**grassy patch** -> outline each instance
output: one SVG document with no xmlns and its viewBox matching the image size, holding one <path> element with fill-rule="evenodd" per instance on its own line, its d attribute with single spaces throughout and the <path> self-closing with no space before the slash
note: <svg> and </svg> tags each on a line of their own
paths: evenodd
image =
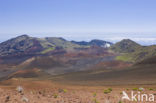
<svg viewBox="0 0 156 103">
<path fill-rule="evenodd" d="M 69 91 L 67 89 L 63 89 L 63 92 L 66 93 Z"/>
<path fill-rule="evenodd" d="M 153 88 L 149 88 L 150 91 L 155 90 Z"/>
<path fill-rule="evenodd" d="M 126 88 L 127 91 L 130 89 Z"/>
<path fill-rule="evenodd" d="M 58 97 L 58 94 L 54 94 L 53 97 L 56 98 Z"/>
<path fill-rule="evenodd" d="M 95 103 L 101 103 L 99 102 L 98 102 L 96 98 L 94 98 L 93 101 Z"/>
<path fill-rule="evenodd" d="M 96 93 L 93 93 L 93 97 L 96 97 Z"/>
<path fill-rule="evenodd" d="M 46 49 L 40 53 L 44 54 L 54 50 L 56 48 L 51 48 L 53 47 Z"/>
<path fill-rule="evenodd" d="M 122 103 L 122 101 L 120 101 L 117 103 Z"/>
<path fill-rule="evenodd" d="M 106 90 L 104 90 L 104 94 L 106 94 L 111 93 L 112 89 L 113 88 L 109 88 Z"/>
<path fill-rule="evenodd" d="M 138 91 L 140 89 L 136 88 L 131 89 L 134 91 Z"/>
<path fill-rule="evenodd" d="M 114 59 L 122 61 L 126 61 L 129 62 L 127 61 L 132 61 L 132 58 L 130 56 L 126 55 L 121 55 L 123 56 L 118 56 Z"/>
<path fill-rule="evenodd" d="M 109 91 L 112 91 L 112 88 L 108 88 Z"/>
</svg>

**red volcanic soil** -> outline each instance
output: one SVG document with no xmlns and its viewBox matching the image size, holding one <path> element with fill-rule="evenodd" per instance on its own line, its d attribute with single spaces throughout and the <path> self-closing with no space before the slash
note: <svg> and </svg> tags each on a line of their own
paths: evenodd
<svg viewBox="0 0 156 103">
<path fill-rule="evenodd" d="M 32 69 L 22 70 L 19 70 L 9 75 L 8 78 L 19 77 L 36 77 L 40 75 L 40 70 L 36 68 Z"/>
<path fill-rule="evenodd" d="M 130 96 L 130 92 L 134 89 L 132 88 L 138 88 L 143 86 L 81 86 L 63 85 L 57 84 L 51 81 L 45 81 L 47 80 L 41 81 L 34 80 L 28 79 L 22 79 L 13 78 L 13 79 L 1 82 L 0 85 L 0 103 L 136 103 L 136 100 L 135 102 L 131 102 L 126 100 L 122 100 L 122 91 L 126 91 Z M 141 93 L 154 94 L 155 92 L 155 86 L 144 86 L 142 87 L 146 90 L 142 91 L 139 92 Z M 19 92 L 16 90 L 17 86 L 21 86 L 23 88 L 23 92 Z M 106 93 L 103 91 L 108 90 L 109 87 L 110 88 L 113 90 L 109 92 L 111 93 Z M 149 88 L 151 88 L 154 90 L 149 90 Z M 148 103 L 146 102 L 140 102 L 143 103 Z M 137 91 L 133 91 L 136 93 L 137 93 Z"/>
<path fill-rule="evenodd" d="M 36 40 L 33 41 L 33 46 L 25 51 L 26 54 L 28 54 L 31 53 L 29 54 L 41 51 L 43 49 L 40 43 Z"/>
<path fill-rule="evenodd" d="M 121 69 L 123 68 L 132 66 L 132 64 L 127 62 L 117 61 L 113 60 L 115 61 L 111 61 L 101 62 L 99 63 L 94 67 L 99 68 L 108 68 Z"/>
<path fill-rule="evenodd" d="M 87 48 L 83 48 L 72 50 L 67 52 L 64 56 L 69 57 L 100 57 L 101 56 L 102 57 L 107 56 L 111 56 L 115 55 L 115 54 L 108 51 L 107 49 L 99 47 L 93 46 L 94 47 Z"/>
</svg>

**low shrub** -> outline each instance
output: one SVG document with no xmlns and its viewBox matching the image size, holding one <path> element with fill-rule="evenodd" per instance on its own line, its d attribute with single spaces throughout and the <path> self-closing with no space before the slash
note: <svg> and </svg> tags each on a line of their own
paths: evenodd
<svg viewBox="0 0 156 103">
<path fill-rule="evenodd" d="M 93 101 L 95 103 L 101 103 L 99 102 L 98 102 L 96 98 L 94 98 Z"/>
<path fill-rule="evenodd" d="M 150 91 L 155 90 L 153 88 L 149 88 Z"/>
<path fill-rule="evenodd" d="M 109 91 L 112 91 L 112 88 L 108 88 Z"/>
<path fill-rule="evenodd" d="M 67 89 L 63 89 L 63 92 L 66 93 L 69 91 Z"/>
<path fill-rule="evenodd" d="M 117 103 L 122 103 L 122 101 L 120 101 Z"/>
<path fill-rule="evenodd" d="M 107 94 L 111 92 L 110 90 L 104 90 L 104 93 Z"/>
<path fill-rule="evenodd" d="M 93 97 L 96 97 L 96 93 L 93 93 Z"/>
<path fill-rule="evenodd" d="M 132 90 L 136 91 L 140 89 L 137 88 L 133 88 Z"/>
<path fill-rule="evenodd" d="M 106 94 L 111 93 L 112 89 L 113 88 L 109 88 L 106 90 L 104 90 L 105 95 Z"/>
<path fill-rule="evenodd" d="M 53 97 L 56 98 L 58 97 L 58 94 L 54 94 Z"/>
</svg>

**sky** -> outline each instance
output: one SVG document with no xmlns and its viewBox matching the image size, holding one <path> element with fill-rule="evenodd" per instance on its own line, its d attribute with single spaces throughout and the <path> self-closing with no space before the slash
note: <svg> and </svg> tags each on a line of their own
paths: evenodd
<svg viewBox="0 0 156 103">
<path fill-rule="evenodd" d="M 0 40 L 1 42 L 10 38 L 23 34 L 27 34 L 31 36 L 44 37 L 63 37 L 69 40 L 75 40 L 79 41 L 84 40 L 98 39 L 107 40 L 114 42 L 118 41 L 125 38 L 129 38 L 146 45 L 151 44 L 156 44 L 156 0 L 0 0 Z"/>
</svg>

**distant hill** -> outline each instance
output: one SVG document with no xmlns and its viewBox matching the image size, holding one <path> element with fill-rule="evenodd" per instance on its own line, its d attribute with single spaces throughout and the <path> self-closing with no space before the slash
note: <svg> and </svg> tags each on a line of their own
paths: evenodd
<svg viewBox="0 0 156 103">
<path fill-rule="evenodd" d="M 87 48 L 94 45 L 102 47 L 107 47 L 111 45 L 112 43 L 100 40 L 93 40 L 86 45 L 84 45 L 78 42 L 74 41 L 68 41 L 62 38 L 52 37 L 40 38 L 30 37 L 27 35 L 22 35 L 8 40 L 4 42 L 0 43 L 0 56 L 4 56 L 17 55 L 37 54 L 45 54 L 53 51 L 58 48 L 61 48 L 65 50 L 69 49 L 80 48 Z"/>
<path fill-rule="evenodd" d="M 55 48 L 60 47 L 64 49 L 69 48 L 80 47 L 80 46 L 69 41 L 67 41 L 62 38 L 49 37 L 47 38 L 40 38 L 30 37 L 27 35 L 23 35 L 19 36 L 15 38 L 8 40 L 4 42 L 0 43 L 0 56 L 14 55 L 17 54 L 15 55 L 24 54 L 44 54 L 49 52 L 55 50 Z"/>
<path fill-rule="evenodd" d="M 112 49 L 113 50 L 120 53 L 129 53 L 134 52 L 141 48 L 142 46 L 135 42 L 129 39 L 125 39 L 123 40 L 119 42 L 118 42 L 111 47 Z"/>
<path fill-rule="evenodd" d="M 73 43 L 62 38 L 52 37 L 48 37 L 44 38 L 47 39 L 45 40 L 52 44 L 56 46 L 57 47 L 68 48 L 72 48 L 81 47 L 78 45 Z"/>
<path fill-rule="evenodd" d="M 126 84 L 147 84 L 152 83 L 150 84 L 156 83 L 155 79 L 156 75 L 155 76 L 156 71 L 155 66 L 156 68 L 156 45 L 148 46 L 142 46 L 135 42 L 129 39 L 125 39 L 115 44 L 106 41 L 100 40 L 92 40 L 89 42 L 84 41 L 80 42 L 74 41 L 68 41 L 62 38 L 52 37 L 41 38 L 31 37 L 27 35 L 22 35 L 17 37 L 10 39 L 4 42 L 0 43 L 0 80 L 22 77 L 25 78 L 30 78 L 51 79 L 51 80 L 63 83 L 69 83 L 91 85 L 106 85 L 111 84 L 109 85 Z"/>
<path fill-rule="evenodd" d="M 120 55 L 116 57 L 116 60 L 119 60 L 133 62 L 138 62 L 151 57 L 156 55 L 156 45 L 148 46 L 142 46 L 133 41 L 129 39 L 125 39 L 113 45 L 111 48 L 113 51 L 120 53 Z"/>
<path fill-rule="evenodd" d="M 16 55 L 20 53 L 26 54 L 29 53 L 40 52 L 42 49 L 43 51 L 43 49 L 39 41 L 38 41 L 34 38 L 30 37 L 26 35 L 23 35 L 19 36 L 15 38 L 8 40 L 4 42 L 0 43 L 0 56 L 12 55 L 16 54 Z"/>
<path fill-rule="evenodd" d="M 74 41 L 72 41 L 72 43 L 77 44 L 83 46 L 95 46 L 106 47 L 104 48 L 110 47 L 113 43 L 106 41 L 94 39 L 94 40 L 89 41 L 91 42 L 82 41 L 78 42 Z"/>
<path fill-rule="evenodd" d="M 49 37 L 41 38 L 31 37 L 27 35 L 22 35 L 17 37 L 16 37 L 0 43 L 0 69 L 0 78 L 3 77 L 7 76 L 12 77 L 20 76 L 24 75 L 24 77 L 34 77 L 44 73 L 47 74 L 47 73 L 53 75 L 72 72 L 77 71 L 84 71 L 102 61 L 109 61 L 114 59 L 116 55 L 108 50 L 110 49 L 105 46 L 109 47 L 112 43 L 100 40 L 92 40 L 89 45 L 83 45 L 71 42 L 66 40 L 62 38 L 53 37 Z"/>
</svg>

